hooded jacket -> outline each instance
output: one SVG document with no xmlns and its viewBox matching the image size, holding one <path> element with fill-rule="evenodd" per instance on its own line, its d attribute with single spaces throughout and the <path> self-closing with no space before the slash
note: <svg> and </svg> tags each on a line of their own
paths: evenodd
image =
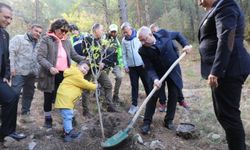
<svg viewBox="0 0 250 150">
<path fill-rule="evenodd" d="M 64 108 L 73 109 L 74 107 L 75 102 L 81 97 L 83 88 L 84 89 L 89 90 L 95 90 L 96 88 L 96 84 L 90 82 L 84 79 L 84 76 L 77 66 L 72 64 L 70 68 L 66 69 L 64 72 L 64 78 L 57 91 L 55 106 L 55 108 Z"/>
</svg>

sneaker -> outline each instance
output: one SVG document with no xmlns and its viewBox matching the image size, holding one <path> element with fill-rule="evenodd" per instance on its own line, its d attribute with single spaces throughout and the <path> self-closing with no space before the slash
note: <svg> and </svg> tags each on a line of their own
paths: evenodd
<svg viewBox="0 0 250 150">
<path fill-rule="evenodd" d="M 128 112 L 129 114 L 133 115 L 137 112 L 138 108 L 138 106 L 132 105 L 131 106 Z"/>
<path fill-rule="evenodd" d="M 53 120 L 52 118 L 45 118 L 44 127 L 47 128 L 52 128 L 52 124 Z"/>
<path fill-rule="evenodd" d="M 159 108 L 158 108 L 160 112 L 166 112 L 167 108 L 166 104 L 160 104 Z"/>
<path fill-rule="evenodd" d="M 184 100 L 183 100 L 179 102 L 179 105 L 187 109 L 190 108 L 190 107 L 186 101 Z"/>
<path fill-rule="evenodd" d="M 77 131 L 73 129 L 68 133 L 64 133 L 64 141 L 66 142 L 70 142 L 75 139 L 79 137 L 81 133 L 82 132 Z"/>
</svg>

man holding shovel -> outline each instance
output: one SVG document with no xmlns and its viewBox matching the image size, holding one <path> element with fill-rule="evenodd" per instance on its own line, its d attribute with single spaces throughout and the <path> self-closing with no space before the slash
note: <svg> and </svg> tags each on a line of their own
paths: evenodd
<svg viewBox="0 0 250 150">
<path fill-rule="evenodd" d="M 186 39 L 178 32 L 169 32 L 165 30 L 161 30 L 153 34 L 148 27 L 143 26 L 139 29 L 138 33 L 138 37 L 141 42 L 143 46 L 140 48 L 139 53 L 144 61 L 145 67 L 147 71 L 151 81 L 151 85 L 156 86 L 154 87 L 160 88 L 162 83 L 159 80 L 179 56 L 177 54 L 174 49 L 171 38 L 177 35 L 178 42 L 184 47 L 183 51 L 190 52 L 192 48 L 188 43 Z M 176 66 L 165 80 L 168 88 L 168 97 L 167 112 L 164 121 L 164 126 L 172 131 L 174 128 L 173 121 L 175 113 L 178 96 L 178 90 L 183 88 L 180 66 L 176 64 Z M 159 89 L 147 103 L 144 118 L 144 123 L 141 129 L 142 134 L 147 134 L 150 130 L 150 125 L 152 121 L 152 118 L 154 114 L 156 106 L 157 98 L 159 94 Z"/>
</svg>

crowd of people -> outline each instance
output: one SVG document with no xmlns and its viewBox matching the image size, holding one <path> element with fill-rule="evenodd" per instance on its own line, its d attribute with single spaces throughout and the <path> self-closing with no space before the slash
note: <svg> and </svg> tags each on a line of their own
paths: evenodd
<svg viewBox="0 0 250 150">
<path fill-rule="evenodd" d="M 112 113 L 119 113 L 118 105 L 124 102 L 119 93 L 122 82 L 123 71 L 129 75 L 131 87 L 131 105 L 128 111 L 129 115 L 134 115 L 138 110 L 139 77 L 142 82 L 147 96 L 154 87 L 158 89 L 147 103 L 143 123 L 140 129 L 142 134 L 149 134 L 158 99 L 160 112 L 166 112 L 163 126 L 170 130 L 175 130 L 174 119 L 177 102 L 186 109 L 190 107 L 185 100 L 182 92 L 183 84 L 180 65 L 176 66 L 162 84 L 159 80 L 179 56 L 180 52 L 174 41 L 176 41 L 183 47 L 182 52 L 191 53 L 192 47 L 188 41 L 180 32 L 161 29 L 155 24 L 149 26 L 142 26 L 138 31 L 125 21 L 120 28 L 123 37 L 121 41 L 118 37 L 119 27 L 115 24 L 110 25 L 106 34 L 104 30 L 104 25 L 97 23 L 93 25 L 89 34 L 83 34 L 75 24 L 70 24 L 64 19 L 58 19 L 51 23 L 48 31 L 44 31 L 43 26 L 34 23 L 25 34 L 15 36 L 10 40 L 5 28 L 12 22 L 12 9 L 8 4 L 0 3 L 0 91 L 1 117 L 0 140 L 7 136 L 20 140 L 26 138 L 25 134 L 16 132 L 17 108 L 20 95 L 22 95 L 21 121 L 25 123 L 33 122 L 31 107 L 35 89 L 35 84 L 37 80 L 37 88 L 43 92 L 44 98 L 44 128 L 53 128 L 53 117 L 51 112 L 53 108 L 58 109 L 63 120 L 63 129 L 64 141 L 68 142 L 78 137 L 81 133 L 73 128 L 74 112 L 76 101 L 82 100 L 83 117 L 93 117 L 89 106 L 90 92 L 100 88 L 104 96 L 103 106 L 106 106 L 106 111 Z M 239 105 L 242 86 L 250 72 L 250 57 L 243 45 L 244 17 L 239 7 L 234 1 L 220 0 L 198 0 L 199 5 L 203 7 L 207 12 L 200 24 L 199 31 L 199 49 L 201 56 L 201 73 L 211 87 L 213 103 L 216 116 L 225 131 L 229 149 L 245 150 L 245 134 L 240 116 Z M 114 89 L 109 75 L 111 71 L 115 78 Z M 105 45 L 108 40 L 109 46 Z M 167 84 L 167 95 L 165 90 Z"/>
</svg>

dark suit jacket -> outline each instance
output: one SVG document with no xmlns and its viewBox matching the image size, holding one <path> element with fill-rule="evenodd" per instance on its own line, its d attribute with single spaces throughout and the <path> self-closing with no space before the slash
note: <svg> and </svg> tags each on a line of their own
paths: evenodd
<svg viewBox="0 0 250 150">
<path fill-rule="evenodd" d="M 1 78 L 5 78 L 10 79 L 10 68 L 9 51 L 9 35 L 4 29 L 0 28 L 0 76 Z"/>
<path fill-rule="evenodd" d="M 244 23 L 244 17 L 242 12 L 236 2 L 232 0 L 217 0 L 211 10 L 207 12 L 200 24 L 198 37 L 199 41 L 199 49 L 201 57 L 201 73 L 203 78 L 207 79 L 208 75 L 212 74 L 218 77 L 245 75 L 250 74 L 250 57 L 243 45 Z"/>
<path fill-rule="evenodd" d="M 173 43 L 172 40 L 177 40 L 183 47 L 187 45 L 188 45 L 188 43 L 186 39 L 178 32 L 170 32 L 165 30 L 161 30 L 157 32 L 154 35 L 156 39 L 156 43 L 151 47 L 147 47 L 143 46 L 139 49 L 139 53 L 141 56 L 145 65 L 145 67 L 151 80 L 153 80 L 161 78 L 164 74 L 174 62 L 178 58 L 178 54 L 177 54 Z M 179 89 L 183 89 L 183 86 L 180 67 L 178 64 L 169 75 L 168 77 L 170 77 L 174 82 Z"/>
</svg>

